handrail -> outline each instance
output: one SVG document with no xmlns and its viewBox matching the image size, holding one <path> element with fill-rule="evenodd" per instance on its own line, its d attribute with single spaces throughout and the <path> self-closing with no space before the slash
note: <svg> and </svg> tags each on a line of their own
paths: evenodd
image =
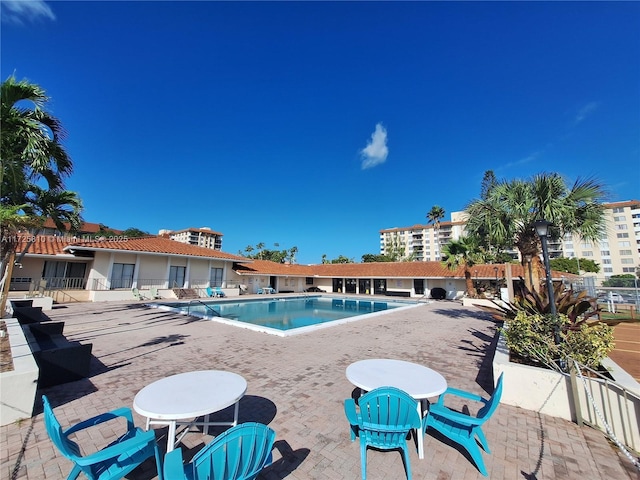
<svg viewBox="0 0 640 480">
<path fill-rule="evenodd" d="M 638 470 L 640 470 L 640 461 L 634 458 L 629 449 L 636 451 L 640 449 L 636 442 L 639 434 L 636 414 L 637 406 L 640 402 L 640 396 L 598 372 L 570 358 L 572 391 L 577 394 L 579 389 L 577 379 L 581 380 L 587 399 L 587 405 L 589 412 L 582 413 L 580 398 L 574 398 L 574 402 L 578 424 L 585 423 L 590 426 L 602 430 L 631 461 Z M 597 394 L 600 398 L 596 402 L 594 386 L 589 380 L 595 380 L 602 390 Z M 582 374 L 583 370 L 588 377 Z M 596 418 L 591 414 L 595 414 Z"/>
<path fill-rule="evenodd" d="M 198 299 L 193 299 L 188 302 L 187 309 L 187 315 L 191 314 L 190 313 L 190 307 L 192 303 L 198 303 L 202 305 L 207 309 L 211 311 L 214 315 L 215 316 L 221 317 L 221 314 L 205 303 Z"/>
</svg>

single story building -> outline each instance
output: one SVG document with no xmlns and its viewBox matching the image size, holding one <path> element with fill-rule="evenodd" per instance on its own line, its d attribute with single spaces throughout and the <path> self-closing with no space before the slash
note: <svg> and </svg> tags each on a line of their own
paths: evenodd
<svg viewBox="0 0 640 480">
<path fill-rule="evenodd" d="M 207 287 L 221 287 L 227 296 L 258 293 L 267 286 L 280 293 L 298 293 L 320 289 L 325 292 L 364 295 L 382 295 L 429 298 L 431 289 L 438 287 L 445 290 L 448 299 L 462 298 L 466 290 L 463 267 L 451 272 L 439 262 L 391 262 L 305 265 L 282 264 L 264 260 L 256 260 L 215 250 L 182 243 L 161 237 L 128 238 L 115 236 L 101 239 L 51 236 L 40 235 L 33 237 L 24 236 L 19 252 L 30 242 L 26 254 L 18 257 L 11 276 L 10 296 L 39 295 L 53 296 L 56 301 L 103 301 L 132 299 L 132 289 L 136 289 L 143 296 L 152 289 L 162 298 L 181 298 L 186 290 L 194 297 L 207 297 Z M 526 273 L 520 264 L 484 264 L 471 267 L 472 279 L 478 291 L 497 292 L 511 285 Z M 561 280 L 561 275 L 554 271 L 554 279 Z"/>
</svg>

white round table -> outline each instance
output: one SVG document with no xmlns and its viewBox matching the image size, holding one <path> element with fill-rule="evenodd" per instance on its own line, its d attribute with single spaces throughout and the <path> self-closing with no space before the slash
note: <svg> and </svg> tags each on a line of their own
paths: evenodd
<svg viewBox="0 0 640 480">
<path fill-rule="evenodd" d="M 423 418 L 423 411 L 420 401 L 443 394 L 447 388 L 447 383 L 444 377 L 436 371 L 418 364 L 394 359 L 368 359 L 355 362 L 347 367 L 346 376 L 350 383 L 365 391 L 370 391 L 383 386 L 393 386 L 406 392 L 418 401 L 418 412 Z M 417 431 L 419 459 L 424 457 L 423 433 Z"/>
<path fill-rule="evenodd" d="M 183 373 L 164 378 L 154 382 L 145 387 L 136 394 L 133 403 L 134 410 L 147 418 L 146 426 L 147 430 L 152 425 L 169 425 L 167 452 L 172 450 L 187 432 L 192 425 L 203 425 L 207 435 L 209 426 L 225 425 L 234 426 L 238 423 L 239 400 L 245 395 L 247 388 L 247 381 L 241 376 L 231 372 L 210 370 Z M 209 414 L 225 409 L 235 403 L 233 422 L 209 422 Z M 188 424 L 187 428 L 176 439 L 176 424 Z M 195 419 L 205 415 L 205 422 L 191 421 L 186 423 L 180 420 Z"/>
</svg>

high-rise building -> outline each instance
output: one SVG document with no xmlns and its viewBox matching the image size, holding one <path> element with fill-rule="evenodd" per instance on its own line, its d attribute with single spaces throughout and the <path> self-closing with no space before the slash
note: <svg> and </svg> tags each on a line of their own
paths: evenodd
<svg viewBox="0 0 640 480">
<path fill-rule="evenodd" d="M 550 243 L 550 257 L 584 258 L 592 260 L 601 266 L 599 275 L 606 278 L 621 274 L 634 274 L 640 266 L 640 200 L 605 203 L 606 231 L 598 242 L 585 241 L 574 235 L 567 235 L 560 241 Z M 380 231 L 380 253 L 385 254 L 393 250 L 403 249 L 405 257 L 411 256 L 415 261 L 440 261 L 442 247 L 452 240 L 456 240 L 465 234 L 466 212 L 452 212 L 450 221 L 440 222 L 438 229 L 434 224 L 384 229 Z"/>
<path fill-rule="evenodd" d="M 189 244 L 217 250 L 221 250 L 222 246 L 222 238 L 223 234 L 212 230 L 208 227 L 203 227 L 199 228 L 190 228 L 176 231 L 168 230 L 160 230 L 159 235 L 164 236 L 176 241 Z"/>
</svg>

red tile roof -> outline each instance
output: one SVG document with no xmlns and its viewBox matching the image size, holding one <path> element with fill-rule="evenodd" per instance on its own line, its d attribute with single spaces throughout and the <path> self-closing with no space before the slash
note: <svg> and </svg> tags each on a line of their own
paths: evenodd
<svg viewBox="0 0 640 480">
<path fill-rule="evenodd" d="M 234 268 L 239 275 L 273 275 L 282 276 L 342 278 L 464 278 L 464 268 L 460 267 L 455 271 L 451 271 L 438 262 L 386 262 L 308 265 L 283 264 L 265 260 L 254 260 L 244 257 L 202 247 L 187 244 L 160 237 L 150 237 L 132 238 L 119 241 L 115 239 L 95 240 L 85 240 L 68 236 L 43 236 L 31 237 L 24 235 L 19 237 L 18 252 L 22 251 L 28 240 L 36 238 L 27 253 L 34 255 L 54 255 L 71 254 L 76 250 L 86 250 L 90 251 L 111 250 L 146 253 L 153 253 L 227 260 L 240 263 Z M 505 264 L 484 264 L 471 267 L 472 278 L 495 279 L 497 270 L 498 278 L 505 278 Z M 513 278 L 524 277 L 526 271 L 521 264 L 508 264 Z M 571 273 L 553 272 L 553 277 L 558 279 L 562 276 L 572 277 Z"/>
<path fill-rule="evenodd" d="M 29 239 L 35 238 L 35 241 L 28 251 L 29 254 L 42 255 L 52 255 L 70 253 L 74 250 L 87 250 L 91 251 L 108 250 L 113 250 L 146 253 L 155 253 L 220 259 L 238 261 L 251 262 L 244 257 L 202 247 L 191 245 L 160 237 L 149 237 L 131 238 L 119 240 L 117 236 L 112 238 L 107 237 L 103 240 L 88 239 L 86 240 L 81 237 L 62 236 L 58 237 L 52 236 L 40 236 L 32 237 L 23 234 L 19 239 L 18 253 L 23 249 Z"/>
<path fill-rule="evenodd" d="M 440 262 L 384 262 L 306 265 L 290 265 L 261 260 L 256 260 L 248 265 L 241 265 L 235 270 L 240 275 L 271 275 L 286 276 L 358 278 L 457 278 L 464 277 L 464 268 L 460 267 L 456 271 L 452 271 L 443 266 Z M 505 264 L 484 264 L 471 267 L 471 275 L 475 279 L 477 270 L 477 279 L 494 279 L 496 275 L 495 268 L 498 268 L 497 274 L 499 278 L 505 278 Z M 512 278 L 524 277 L 525 271 L 521 264 L 510 264 Z M 571 274 L 553 272 L 553 278 L 559 278 L 564 275 L 570 278 Z"/>
<path fill-rule="evenodd" d="M 78 231 L 82 233 L 90 234 L 93 233 L 98 233 L 105 230 L 113 231 L 115 233 L 120 233 L 123 231 L 118 229 L 114 229 L 102 224 L 86 222 L 83 222 Z M 44 224 L 42 228 L 57 229 L 56 225 L 51 218 L 47 218 Z M 71 225 L 67 222 L 63 222 L 68 232 Z"/>
<path fill-rule="evenodd" d="M 605 203 L 604 205 L 605 207 L 610 209 L 618 207 L 618 208 L 629 207 L 640 207 L 640 201 L 636 200 L 630 200 L 628 201 L 615 202 L 609 203 Z"/>
</svg>

